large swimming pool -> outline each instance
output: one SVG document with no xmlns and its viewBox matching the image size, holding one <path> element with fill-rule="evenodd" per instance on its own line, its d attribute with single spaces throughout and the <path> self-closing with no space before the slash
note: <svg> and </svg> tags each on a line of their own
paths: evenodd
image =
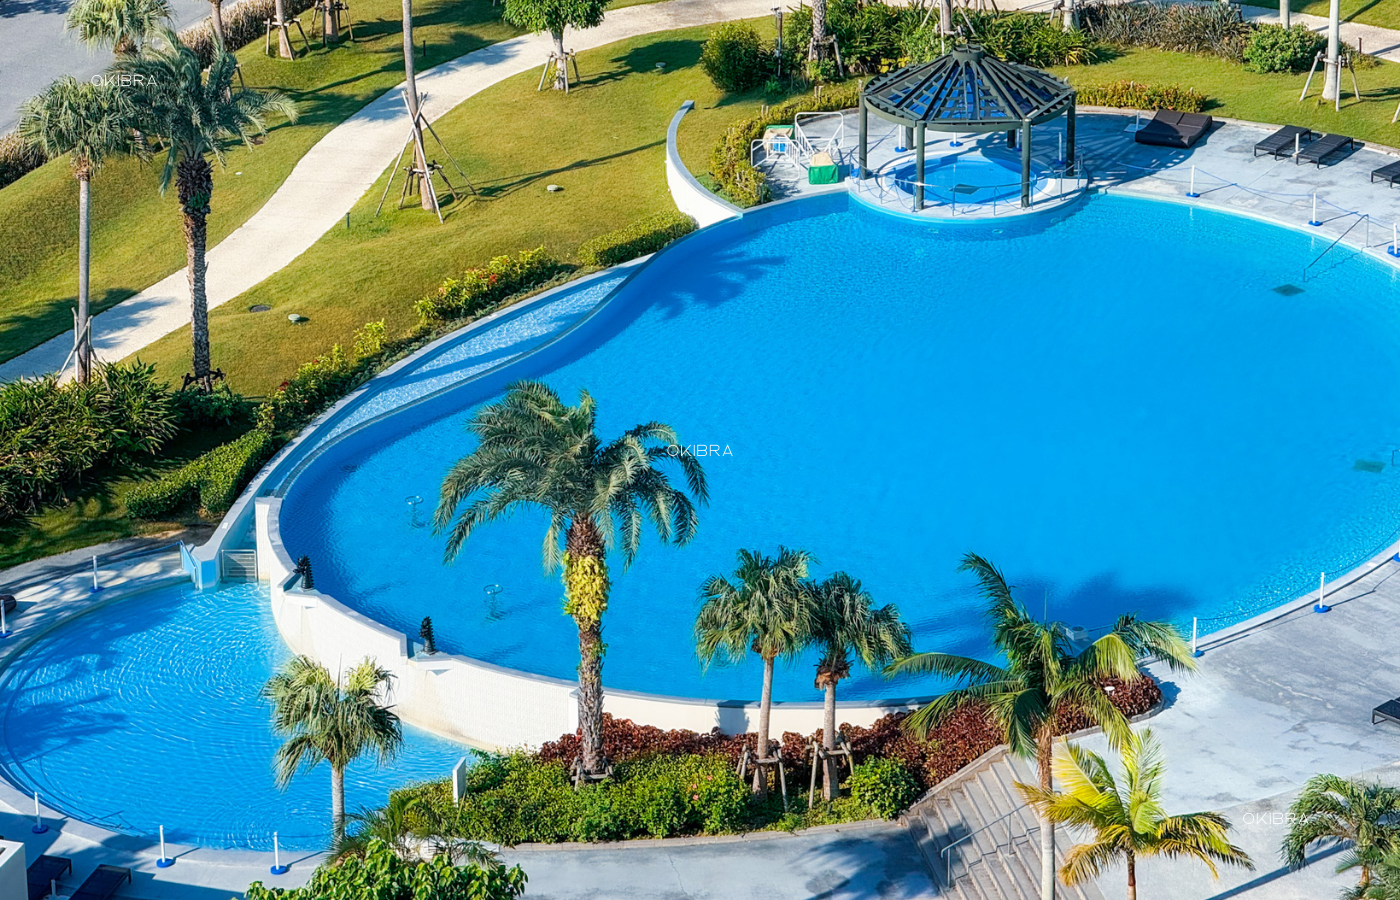
<svg viewBox="0 0 1400 900">
<path fill-rule="evenodd" d="M 269 705 L 258 696 L 262 684 L 289 655 L 271 617 L 268 586 L 254 584 L 203 592 L 187 587 L 164 588 L 120 600 L 64 624 L 24 652 L 0 676 L 0 770 L 24 792 L 38 791 L 46 805 L 76 818 L 122 832 L 154 838 L 163 824 L 168 841 L 213 847 L 270 850 L 274 830 L 284 850 L 322 850 L 329 841 L 330 775 L 324 765 L 298 776 L 284 793 L 273 783 L 272 756 L 280 741 L 271 730 Z M 383 805 L 389 790 L 411 782 L 446 777 L 466 748 L 407 727 L 404 751 L 392 765 L 381 768 L 368 758 L 349 767 L 346 780 L 347 809 Z"/>
<path fill-rule="evenodd" d="M 366 614 L 412 634 L 430 614 L 441 647 L 504 665 L 572 679 L 578 650 L 557 577 L 540 569 L 541 519 L 527 514 L 479 529 L 454 565 L 442 564 L 443 538 L 414 523 L 408 498 L 422 496 L 428 516 L 446 468 L 472 447 L 462 423 L 514 377 L 542 377 L 572 400 L 584 386 L 598 399 L 604 436 L 653 418 L 674 424 L 686 444 L 702 448 L 713 493 L 696 541 L 682 549 L 647 542 L 631 571 L 618 571 L 605 629 L 608 686 L 691 696 L 753 698 L 760 684 L 756 666 L 700 671 L 691 636 L 697 586 L 711 573 L 730 572 L 738 548 L 804 547 L 821 558 L 820 572 L 846 568 L 911 622 L 918 647 L 982 656 L 990 652 L 973 584 L 955 568 L 969 549 L 1001 565 L 1034 611 L 1092 629 L 1128 611 L 1212 628 L 1295 597 L 1379 551 L 1396 536 L 1400 475 L 1391 454 L 1400 446 L 1400 279 L 1393 268 L 1339 249 L 1302 277 L 1324 240 L 1252 220 L 1163 202 L 1096 195 L 1066 211 L 1003 222 L 952 225 L 893 218 L 835 196 L 776 207 L 696 235 L 657 258 L 588 323 L 512 369 L 369 426 L 328 449 L 289 488 L 281 528 L 291 555 L 312 557 L 319 587 Z M 844 698 L 927 694 L 933 683 L 888 683 L 862 674 L 841 688 Z M 818 700 L 808 665 L 779 675 L 774 695 L 783 700 Z"/>
</svg>

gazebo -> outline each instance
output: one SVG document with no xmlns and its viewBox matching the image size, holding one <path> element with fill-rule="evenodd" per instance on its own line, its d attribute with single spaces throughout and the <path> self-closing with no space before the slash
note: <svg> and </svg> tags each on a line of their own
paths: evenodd
<svg viewBox="0 0 1400 900">
<path fill-rule="evenodd" d="M 1075 130 L 1075 90 L 1067 83 L 1038 69 L 1002 61 L 988 54 L 978 45 L 961 46 L 933 61 L 904 68 L 873 78 L 862 92 L 859 113 L 860 152 L 859 177 L 864 180 L 869 174 L 867 163 L 868 116 L 870 112 L 905 128 L 905 146 L 914 145 L 916 154 L 915 209 L 923 209 L 925 176 L 925 130 L 960 133 L 989 133 L 1007 131 L 1007 146 L 1015 148 L 1020 130 L 1022 207 L 1030 207 L 1031 183 L 1031 127 L 1067 113 L 1066 160 L 1074 160 Z"/>
</svg>

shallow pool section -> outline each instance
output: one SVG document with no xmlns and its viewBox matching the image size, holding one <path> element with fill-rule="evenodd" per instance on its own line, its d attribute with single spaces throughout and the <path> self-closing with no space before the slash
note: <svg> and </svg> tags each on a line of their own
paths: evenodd
<svg viewBox="0 0 1400 900">
<path fill-rule="evenodd" d="M 431 615 L 440 648 L 568 680 L 576 675 L 577 636 L 561 609 L 559 576 L 541 571 L 542 519 L 527 513 L 479 528 L 454 565 L 442 564 L 444 538 L 424 524 L 448 467 L 474 446 L 462 427 L 472 410 L 517 377 L 543 377 L 573 402 L 584 386 L 596 397 L 604 437 L 652 419 L 670 422 L 707 469 L 713 494 L 689 547 L 661 547 L 649 533 L 630 571 L 615 563 L 603 679 L 610 688 L 715 698 L 756 698 L 761 677 L 757 665 L 701 670 L 692 639 L 697 587 L 711 574 L 731 572 L 738 548 L 804 547 L 821 559 L 820 574 L 844 568 L 912 623 L 917 647 L 975 655 L 990 653 L 980 602 L 958 559 L 973 550 L 1000 564 L 1034 613 L 1095 629 L 1130 611 L 1212 629 L 1299 596 L 1382 550 L 1396 535 L 1400 503 L 1400 392 L 1400 286 L 1395 269 L 1340 247 L 1302 276 L 1327 243 L 1312 235 L 1178 204 L 1094 195 L 1063 212 L 985 223 L 934 224 L 895 218 L 832 195 L 756 211 L 683 240 L 636 276 L 598 316 L 517 367 L 376 423 L 330 447 L 288 489 L 280 518 L 291 557 L 311 555 L 319 590 L 410 635 Z M 920 695 L 938 688 L 934 681 L 889 683 L 859 670 L 839 691 L 846 699 Z M 776 698 L 817 701 L 809 659 L 777 673 Z M 416 523 L 406 497 L 426 498 Z"/>
<path fill-rule="evenodd" d="M 118 831 L 155 838 L 162 824 L 168 841 L 220 848 L 270 850 L 274 830 L 285 850 L 323 850 L 329 839 L 330 775 L 324 764 L 298 776 L 284 793 L 275 786 L 271 760 L 279 741 L 270 728 L 270 706 L 258 696 L 262 684 L 289 655 L 272 621 L 266 585 L 251 584 L 204 592 L 186 587 L 167 588 L 116 601 L 57 628 L 0 673 L 0 766 L 6 778 L 25 792 L 38 791 L 45 804 L 78 819 Z M 346 772 L 347 808 L 382 805 L 389 790 L 410 782 L 447 776 L 466 748 L 413 729 L 405 729 L 406 744 L 400 758 L 384 769 L 365 759 Z"/>
<path fill-rule="evenodd" d="M 924 182 L 928 200 L 950 204 L 963 203 L 990 203 L 994 200 L 1006 200 L 1019 197 L 1021 192 L 1021 174 L 1018 162 L 1001 153 L 990 157 L 975 151 L 926 159 Z M 917 164 L 911 161 L 900 165 L 893 172 L 895 184 L 906 193 L 913 194 L 917 180 Z M 1031 191 L 1036 191 L 1039 175 L 1032 172 Z"/>
</svg>

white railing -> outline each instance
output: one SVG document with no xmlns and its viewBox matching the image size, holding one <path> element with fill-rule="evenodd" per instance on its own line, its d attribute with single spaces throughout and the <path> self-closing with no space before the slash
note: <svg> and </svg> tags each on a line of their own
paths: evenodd
<svg viewBox="0 0 1400 900">
<path fill-rule="evenodd" d="M 1021 181 L 976 185 L 977 193 L 991 192 L 990 199 L 977 199 L 973 196 L 962 200 L 949 185 L 921 182 L 887 171 L 874 174 L 864 181 L 856 180 L 857 190 L 870 192 L 881 205 L 895 205 L 916 213 L 921 211 L 917 206 L 916 189 L 923 186 L 923 209 L 941 209 L 952 215 L 1001 215 L 1021 209 Z M 1087 187 L 1088 178 L 1076 163 L 1064 168 L 1034 175 L 1031 184 L 1030 207 L 1064 198 L 1082 191 Z"/>
<path fill-rule="evenodd" d="M 798 113 L 794 120 L 795 139 L 801 152 L 809 159 L 818 152 L 829 152 L 835 161 L 845 145 L 845 114 L 839 110 L 832 112 L 812 112 Z M 804 123 L 809 127 L 820 121 L 828 120 L 834 118 L 838 125 L 833 135 L 824 138 L 811 136 L 804 127 Z"/>
</svg>

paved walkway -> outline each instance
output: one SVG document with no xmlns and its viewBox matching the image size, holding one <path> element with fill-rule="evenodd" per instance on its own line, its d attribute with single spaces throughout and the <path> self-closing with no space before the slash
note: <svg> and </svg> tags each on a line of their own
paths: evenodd
<svg viewBox="0 0 1400 900">
<path fill-rule="evenodd" d="M 256 214 L 208 253 L 207 295 L 210 308 L 224 304 L 292 262 L 341 220 L 398 155 L 408 137 L 408 121 L 399 87 L 377 98 L 326 135 L 304 155 L 285 182 Z M 495 44 L 423 72 L 418 79 L 418 90 L 428 95 L 423 110 L 432 121 L 477 93 L 509 77 L 541 66 L 550 49 L 548 38 L 532 34 Z M 94 347 L 99 357 L 110 361 L 126 357 L 190 321 L 187 270 L 183 269 L 93 318 Z M 771 0 L 669 0 L 610 12 L 601 26 L 567 33 L 567 44 L 571 49 L 586 50 L 638 35 L 769 14 Z M 0 382 L 56 371 L 71 352 L 72 336 L 67 332 L 0 366 Z"/>
</svg>

